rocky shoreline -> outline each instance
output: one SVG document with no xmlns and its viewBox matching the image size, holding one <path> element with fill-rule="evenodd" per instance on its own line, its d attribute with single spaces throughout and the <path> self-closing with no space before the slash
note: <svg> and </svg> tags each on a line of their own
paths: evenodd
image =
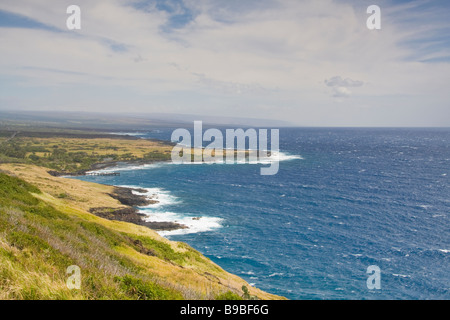
<svg viewBox="0 0 450 320">
<path fill-rule="evenodd" d="M 136 188 L 137 189 L 120 187 L 114 187 L 114 191 L 108 195 L 117 200 L 127 207 L 118 209 L 116 208 L 101 207 L 91 208 L 89 211 L 93 214 L 109 220 L 115 220 L 128 222 L 144 226 L 156 231 L 170 231 L 180 229 L 186 229 L 187 226 L 174 222 L 164 222 L 146 221 L 143 219 L 147 216 L 139 212 L 135 207 L 138 206 L 146 206 L 158 203 L 158 201 L 150 199 L 146 196 L 133 193 L 133 191 L 140 193 L 145 193 L 147 190 Z"/>
<path fill-rule="evenodd" d="M 117 209 L 118 208 L 99 207 L 90 209 L 91 213 L 106 219 L 122 221 L 144 226 L 156 231 L 170 231 L 189 228 L 187 226 L 174 222 L 166 222 L 146 221 L 143 219 L 147 216 L 139 212 L 135 207 L 146 206 L 158 203 L 158 201 L 150 199 L 146 196 L 133 193 L 133 191 L 140 193 L 146 193 L 146 189 L 118 187 L 115 185 L 113 193 L 107 194 L 117 200 L 122 204 L 128 207 Z M 161 160 L 134 160 L 130 161 L 116 161 L 99 163 L 93 164 L 89 170 L 84 170 L 76 172 L 61 172 L 52 170 L 48 171 L 49 174 L 56 177 L 69 176 L 81 176 L 86 175 L 87 172 L 92 171 L 115 167 L 119 165 L 141 165 L 152 164 L 162 162 L 166 162 Z"/>
<path fill-rule="evenodd" d="M 136 166 L 152 164 L 163 162 L 167 162 L 171 160 L 130 160 L 128 161 L 118 161 L 102 162 L 93 164 L 88 170 L 80 170 L 75 172 L 71 172 L 51 170 L 47 171 L 50 175 L 57 177 L 66 176 L 85 176 L 88 172 L 93 171 L 116 167 L 120 165 L 138 165 Z"/>
<path fill-rule="evenodd" d="M 144 189 L 119 187 L 114 187 L 114 191 L 109 195 L 120 202 L 121 204 L 129 206 L 146 206 L 158 203 L 157 200 L 150 199 L 143 195 L 139 195 L 132 192 L 134 191 L 140 193 L 144 193 L 148 192 Z"/>
</svg>

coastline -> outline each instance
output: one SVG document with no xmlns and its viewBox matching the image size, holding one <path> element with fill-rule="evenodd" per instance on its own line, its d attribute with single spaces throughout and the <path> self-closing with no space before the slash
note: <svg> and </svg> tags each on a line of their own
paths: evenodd
<svg viewBox="0 0 450 320">
<path fill-rule="evenodd" d="M 261 299 L 284 299 L 278 296 L 259 290 L 238 276 L 230 274 L 183 242 L 172 241 L 163 235 L 188 229 L 188 233 L 205 231 L 204 225 L 210 223 L 209 217 L 187 216 L 174 220 L 171 212 L 158 212 L 154 221 L 144 221 L 153 214 L 144 214 L 167 204 L 166 191 L 158 188 L 145 188 L 108 185 L 74 178 L 96 170 L 121 170 L 125 167 L 154 165 L 159 163 L 166 164 L 170 162 L 170 144 L 165 141 L 151 144 L 147 143 L 146 139 L 128 139 L 124 142 L 119 137 L 110 142 L 106 136 L 101 139 L 80 139 L 86 137 L 54 137 L 55 134 L 37 138 L 24 137 L 13 140 L 23 154 L 7 157 L 0 162 L 0 171 L 14 178 L 19 178 L 38 188 L 39 192 L 29 194 L 52 208 L 47 214 L 55 214 L 53 208 L 72 219 L 77 232 L 88 232 L 91 239 L 103 249 L 108 250 L 107 257 L 111 257 L 111 252 L 117 253 L 119 265 L 126 259 L 129 265 L 137 264 L 135 269 L 142 271 L 144 277 L 147 273 L 173 288 L 180 289 L 187 298 L 214 299 L 230 293 L 242 298 L 243 288 L 248 288 L 251 297 L 257 297 Z M 60 245 L 84 237 L 66 237 L 67 233 L 59 228 L 59 224 L 50 219 L 51 226 L 64 237 L 56 243 L 58 250 Z M 82 264 L 84 257 L 79 255 L 85 251 L 76 251 L 69 245 L 77 264 Z M 91 251 L 99 258 L 97 246 L 84 246 Z M 100 256 L 100 264 L 104 265 L 105 258 Z M 151 197 L 155 195 L 162 196 L 157 200 Z M 104 242 L 106 236 L 114 240 Z M 164 221 L 166 213 L 170 221 Z M 197 223 L 201 224 L 203 229 L 199 230 Z M 99 268 L 93 268 L 92 272 L 96 272 Z M 86 275 L 91 272 L 83 269 Z M 177 220 L 187 224 L 177 223 Z"/>
<path fill-rule="evenodd" d="M 113 285 L 121 282 L 123 275 L 144 285 L 159 286 L 177 294 L 178 299 L 223 299 L 227 297 L 245 298 L 242 288 L 247 287 L 250 295 L 264 300 L 285 298 L 261 290 L 252 286 L 239 276 L 229 273 L 196 250 L 182 242 L 168 240 L 149 228 L 136 223 L 106 219 L 90 212 L 92 208 L 113 208 L 116 212 L 129 215 L 128 208 L 110 195 L 119 193 L 123 200 L 128 198 L 129 204 L 152 203 L 151 199 L 129 195 L 143 190 L 117 187 L 75 179 L 62 179 L 49 175 L 46 168 L 27 164 L 0 164 L 0 175 L 11 182 L 17 181 L 17 188 L 5 188 L 7 192 L 27 188 L 28 197 L 35 199 L 31 205 L 37 209 L 28 214 L 38 215 L 39 219 L 28 219 L 27 215 L 17 215 L 22 225 L 45 223 L 37 229 L 28 227 L 21 230 L 26 240 L 31 236 L 41 241 L 26 242 L 26 252 L 36 252 L 36 255 L 22 255 L 20 250 L 14 249 L 11 255 L 11 263 L 23 265 L 31 269 L 30 275 L 36 274 L 36 280 L 39 285 L 35 290 L 45 299 L 56 299 L 48 289 L 59 290 L 66 295 L 74 291 L 66 291 L 66 259 L 60 265 L 53 262 L 57 258 L 67 256 L 71 259 L 70 263 L 80 266 L 85 277 L 95 277 L 95 298 L 130 299 L 144 299 L 130 291 L 123 291 L 121 286 Z M 11 284 L 22 295 L 22 288 L 18 284 L 23 284 L 24 295 L 32 282 L 20 272 L 21 277 L 11 277 Z M 51 263 L 51 270 L 56 270 L 62 277 L 43 282 L 39 267 Z M 40 250 L 35 247 L 48 242 L 53 249 L 49 251 L 56 254 L 50 261 L 47 255 L 41 259 Z M 75 299 L 93 298 L 83 291 L 76 291 Z M 64 226 L 71 225 L 70 234 L 65 229 L 61 229 L 60 221 L 64 221 Z M 166 295 L 160 295 L 153 298 L 166 300 L 171 298 Z M 17 213 L 22 207 L 7 211 L 9 215 Z M 6 195 L 3 200 L 10 201 L 14 206 L 19 205 Z M 13 248 L 13 242 L 7 242 L 7 248 Z M 104 291 L 106 287 L 114 291 Z M 27 263 L 32 258 L 34 263 Z M 117 269 L 121 272 L 118 278 Z M 20 283 L 16 279 L 22 279 Z"/>
<path fill-rule="evenodd" d="M 145 193 L 145 189 L 104 184 L 102 185 L 114 187 L 114 192 L 107 194 L 117 200 L 126 207 L 122 208 L 98 207 L 90 208 L 89 212 L 100 217 L 110 220 L 114 220 L 127 222 L 146 227 L 155 231 L 171 231 L 183 229 L 188 229 L 187 225 L 171 221 L 147 221 L 143 218 L 147 216 L 136 208 L 142 206 L 147 206 L 158 203 L 159 201 L 147 196 L 134 193 L 132 192 Z M 64 172 L 52 170 L 46 171 L 51 175 L 55 177 L 72 177 L 83 176 L 92 171 L 101 170 L 115 167 L 119 165 L 135 165 L 140 166 L 159 163 L 167 163 L 171 161 L 167 160 L 144 160 L 119 161 L 105 162 L 93 164 L 88 170 L 82 170 L 75 172 Z"/>
<path fill-rule="evenodd" d="M 174 221 L 169 218 L 158 215 L 152 218 L 158 221 L 151 221 L 151 218 L 145 219 L 149 216 L 142 210 L 137 207 L 144 207 L 151 208 L 151 205 L 159 203 L 159 201 L 154 199 L 154 195 L 149 196 L 145 188 L 131 186 L 105 185 L 114 187 L 115 192 L 108 195 L 117 200 L 123 205 L 128 206 L 125 208 L 116 209 L 105 207 L 99 207 L 91 208 L 89 212 L 98 216 L 111 220 L 115 220 L 128 222 L 147 227 L 158 232 L 162 235 L 170 233 L 174 235 L 173 231 L 188 232 L 198 233 L 196 224 L 200 222 L 205 223 L 204 217 L 177 217 Z M 71 177 L 84 176 L 92 172 L 111 169 L 116 167 L 121 169 L 124 167 L 130 167 L 170 163 L 172 160 L 155 160 L 135 159 L 137 160 L 99 162 L 91 165 L 89 169 L 75 172 L 63 172 L 51 170 L 47 171 L 50 175 L 57 177 Z M 221 219 L 212 217 L 206 217 L 208 223 L 214 227 L 219 224 Z M 304 159 L 300 156 L 287 154 L 281 161 L 295 159 Z M 179 219 L 185 219 L 180 224 Z"/>
<path fill-rule="evenodd" d="M 46 171 L 51 175 L 55 177 L 59 177 L 68 176 L 72 177 L 81 176 L 85 176 L 88 172 L 107 169 L 116 167 L 120 165 L 135 165 L 140 166 L 161 163 L 167 163 L 171 160 L 147 160 L 140 159 L 136 160 L 123 160 L 119 161 L 99 162 L 91 165 L 89 169 L 81 170 L 74 172 L 61 171 L 53 170 Z"/>
<path fill-rule="evenodd" d="M 170 221 L 148 221 L 144 220 L 145 214 L 141 213 L 136 207 L 141 206 L 148 206 L 160 202 L 145 195 L 136 194 L 136 192 L 145 194 L 146 190 L 135 188 L 113 186 L 113 192 L 108 194 L 111 197 L 117 200 L 127 207 L 118 209 L 107 207 L 99 207 L 91 208 L 89 212 L 100 217 L 110 220 L 114 220 L 128 222 L 147 227 L 155 231 L 170 231 L 189 228 L 182 224 Z"/>
</svg>

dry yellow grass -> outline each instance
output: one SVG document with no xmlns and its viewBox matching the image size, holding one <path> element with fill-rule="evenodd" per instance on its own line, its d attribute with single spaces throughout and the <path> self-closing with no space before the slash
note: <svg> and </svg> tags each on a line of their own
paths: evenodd
<svg viewBox="0 0 450 320">
<path fill-rule="evenodd" d="M 56 137 L 54 138 L 20 138 L 29 142 L 35 147 L 43 147 L 49 149 L 53 149 L 54 147 L 63 148 L 70 152 L 85 152 L 88 154 L 106 155 L 111 154 L 122 155 L 128 153 L 130 153 L 139 158 L 150 152 L 156 151 L 170 153 L 173 147 L 162 142 L 143 139 L 132 140 L 124 139 L 118 139 L 96 138 L 92 139 L 78 138 L 66 138 Z M 40 156 L 44 156 L 45 152 L 37 152 L 36 155 Z"/>
<path fill-rule="evenodd" d="M 82 209 L 87 211 L 91 208 L 98 207 L 103 207 L 120 208 L 124 206 L 120 202 L 106 195 L 113 192 L 113 187 L 99 184 L 72 179 L 51 176 L 46 168 L 31 165 L 15 164 L 0 164 L 0 169 L 9 172 L 26 181 L 36 186 L 42 191 L 56 198 L 63 193 L 68 196 L 63 199 L 66 205 Z"/>
<path fill-rule="evenodd" d="M 27 299 L 37 291 L 44 296 L 54 299 L 81 299 L 82 297 L 79 291 L 70 290 L 68 289 L 64 278 L 51 276 L 43 272 L 31 271 L 23 268 L 21 264 L 17 262 L 17 259 L 7 259 L 4 255 L 0 255 L 0 261 L 1 271 L 3 278 L 8 278 L 7 283 L 0 283 L 0 300 L 5 300 L 13 298 L 18 299 Z M 21 250 L 9 245 L 5 240 L 4 235 L 0 234 L 0 250 L 8 253 L 13 256 L 18 257 L 24 254 Z"/>
<path fill-rule="evenodd" d="M 189 248 L 186 244 L 167 240 L 148 228 L 124 222 L 107 220 L 88 213 L 88 209 L 95 207 L 109 207 L 116 208 L 123 207 L 119 202 L 108 195 L 113 187 L 71 179 L 52 176 L 48 174 L 46 169 L 30 165 L 8 164 L 0 164 L 0 170 L 7 171 L 32 184 L 37 186 L 43 193 L 35 196 L 62 212 L 88 221 L 97 223 L 105 227 L 120 233 L 136 236 L 144 236 L 170 245 L 175 252 L 184 252 Z M 251 295 L 255 295 L 262 299 L 280 299 L 281 297 L 267 293 L 251 286 L 243 279 L 227 272 L 207 258 L 201 255 L 195 255 L 196 258 L 189 259 L 181 264 L 175 264 L 156 257 L 143 254 L 128 246 L 115 247 L 116 251 L 130 259 L 137 265 L 144 267 L 150 275 L 165 285 L 171 286 L 184 292 L 191 292 L 190 297 L 195 298 L 211 298 L 215 295 L 229 291 L 241 294 L 243 284 L 248 288 Z M 64 193 L 68 196 L 63 199 L 57 198 L 60 193 Z"/>
</svg>

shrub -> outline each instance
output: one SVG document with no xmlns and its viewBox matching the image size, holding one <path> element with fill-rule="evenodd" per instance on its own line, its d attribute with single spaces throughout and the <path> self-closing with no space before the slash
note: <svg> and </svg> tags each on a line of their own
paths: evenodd
<svg viewBox="0 0 450 320">
<path fill-rule="evenodd" d="M 129 275 L 122 277 L 115 277 L 115 281 L 119 282 L 123 290 L 129 295 L 136 299 L 141 300 L 177 300 L 182 299 L 181 294 L 177 292 L 163 287 L 154 283 L 135 278 Z"/>
<path fill-rule="evenodd" d="M 221 294 L 220 294 L 215 297 L 215 300 L 244 300 L 241 297 L 233 292 L 229 291 L 226 292 Z"/>
</svg>

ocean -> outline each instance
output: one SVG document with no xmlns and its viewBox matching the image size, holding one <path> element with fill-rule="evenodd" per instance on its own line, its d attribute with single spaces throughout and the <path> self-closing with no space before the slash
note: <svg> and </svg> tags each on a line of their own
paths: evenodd
<svg viewBox="0 0 450 320">
<path fill-rule="evenodd" d="M 83 176 L 78 179 L 113 185 L 145 188 L 149 196 L 157 197 L 160 203 L 139 209 L 153 221 L 177 221 L 190 227 L 185 229 L 159 233 L 172 240 L 186 242 L 226 270 L 239 276 L 260 289 L 292 299 L 450 299 L 450 128 L 281 128 L 280 133 L 280 150 L 282 157 L 278 174 L 271 176 L 260 176 L 261 164 L 183 164 L 160 163 L 141 166 L 121 166 L 105 170 L 120 171 L 121 176 Z M 132 133 L 143 138 L 169 139 L 174 128 L 163 128 L 150 132 Z M 368 287 L 368 266 L 377 266 L 379 270 L 379 288 Z"/>
</svg>

